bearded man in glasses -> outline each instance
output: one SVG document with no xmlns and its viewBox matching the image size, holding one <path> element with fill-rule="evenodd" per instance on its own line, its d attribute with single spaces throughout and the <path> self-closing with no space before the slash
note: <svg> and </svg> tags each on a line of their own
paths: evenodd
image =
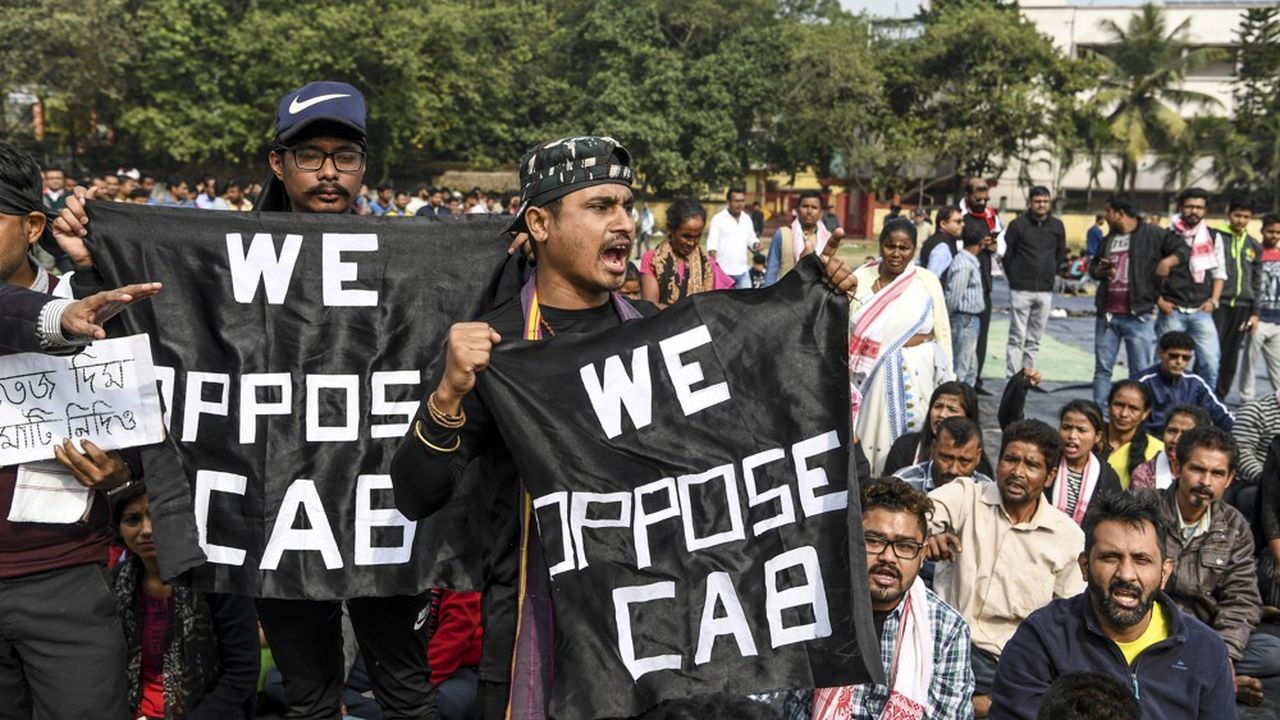
<svg viewBox="0 0 1280 720">
<path fill-rule="evenodd" d="M 256 210 L 307 213 L 351 213 L 366 167 L 366 107 L 362 94 L 348 83 L 314 82 L 284 96 L 278 106 L 276 136 L 269 157 L 272 174 L 259 198 Z M 347 673 L 343 644 L 343 601 L 259 599 L 258 617 L 283 679 L 287 717 L 330 720 L 342 717 L 342 695 Z M 438 718 L 428 665 L 424 623 L 430 598 L 423 595 L 349 598 L 345 603 L 372 688 L 386 719 Z M 81 240 L 88 222 L 80 196 L 70 198 L 55 226 L 55 236 L 79 269 L 92 267 L 92 259 Z"/>
<path fill-rule="evenodd" d="M 924 560 L 929 517 L 933 512 L 933 504 L 925 493 L 896 477 L 868 481 L 862 488 L 863 527 L 873 616 L 880 640 L 881 658 L 890 684 L 869 684 L 856 686 L 818 689 L 811 693 L 793 692 L 784 703 L 786 720 L 846 720 L 852 718 L 911 718 L 949 719 L 971 717 L 974 680 L 970 658 L 970 632 L 962 616 L 926 587 L 919 573 Z"/>
</svg>

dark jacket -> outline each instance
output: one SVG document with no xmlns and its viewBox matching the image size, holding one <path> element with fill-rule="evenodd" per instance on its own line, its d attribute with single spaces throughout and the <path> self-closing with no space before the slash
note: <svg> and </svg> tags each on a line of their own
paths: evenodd
<svg viewBox="0 0 1280 720">
<path fill-rule="evenodd" d="M 198 591 L 176 584 L 168 601 L 169 619 L 164 641 L 165 693 L 166 718 L 181 717 L 187 720 L 230 720 L 253 718 L 261 656 L 253 598 Z M 136 714 L 141 697 L 141 648 L 143 628 L 142 579 L 145 573 L 139 560 L 133 556 L 124 560 L 115 568 L 114 587 L 126 642 L 130 708 Z M 171 688 L 178 697 L 170 696 Z"/>
<path fill-rule="evenodd" d="M 1197 282 L 1193 276 L 1189 262 L 1185 261 L 1172 270 L 1163 283 L 1160 293 L 1162 297 L 1180 308 L 1197 308 L 1211 298 L 1214 281 L 1213 275 L 1217 270 L 1206 270 L 1201 281 Z M 1175 239 L 1190 250 L 1186 240 L 1174 230 L 1164 230 L 1170 238 Z M 1217 243 L 1224 240 L 1211 230 L 1210 234 Z"/>
<path fill-rule="evenodd" d="M 1174 233 L 1147 223 L 1141 223 L 1131 236 L 1129 254 L 1128 277 L 1131 314 L 1139 316 L 1150 314 L 1161 292 L 1155 273 L 1156 265 L 1168 255 L 1176 255 L 1180 261 L 1180 266 L 1188 263 L 1189 249 L 1185 241 Z M 1113 230 L 1105 239 L 1099 255 L 1089 261 L 1089 274 L 1100 283 L 1096 295 L 1096 308 L 1099 313 L 1105 312 L 1109 279 L 1098 266 L 1098 259 L 1109 256 L 1111 245 L 1116 234 Z"/>
<path fill-rule="evenodd" d="M 37 333 L 37 328 L 42 308 L 54 298 L 42 293 L 0 282 L 0 351 L 19 352 L 38 352 L 42 350 Z"/>
<path fill-rule="evenodd" d="M 1276 435 L 1272 440 L 1268 448 L 1266 459 L 1259 481 L 1261 499 L 1258 505 L 1258 519 L 1259 541 L 1266 542 L 1280 537 L 1280 435 Z"/>
<path fill-rule="evenodd" d="M 929 453 L 925 453 L 922 460 L 916 460 L 922 436 L 922 432 L 908 432 L 899 437 L 891 446 L 883 470 L 883 475 L 888 476 L 898 471 L 916 464 L 921 461 L 930 459 Z M 989 477 L 994 478 L 995 474 L 984 449 L 979 460 L 978 471 Z"/>
<path fill-rule="evenodd" d="M 1181 607 L 1215 629 L 1227 645 L 1230 657 L 1236 661 L 1241 659 L 1249 639 L 1261 619 L 1261 601 L 1253 559 L 1254 546 L 1252 529 L 1240 512 L 1226 502 L 1218 501 L 1212 505 L 1209 531 L 1184 545 L 1179 535 L 1179 510 L 1176 503 L 1177 484 L 1162 491 L 1162 508 L 1169 532 L 1165 545 L 1165 556 L 1174 562 L 1174 571 L 1165 586 L 1165 591 Z"/>
<path fill-rule="evenodd" d="M 1163 374 L 1158 363 L 1137 373 L 1134 377 L 1151 391 L 1153 400 L 1152 411 L 1146 425 L 1150 433 L 1159 437 L 1167 423 L 1170 410 L 1177 404 L 1187 404 L 1199 406 L 1207 410 L 1215 425 L 1229 433 L 1234 427 L 1234 417 L 1203 378 L 1189 371 L 1178 377 Z"/>
<path fill-rule="evenodd" d="M 1223 306 L 1252 308 L 1262 293 L 1263 274 L 1262 247 L 1258 240 L 1246 232 L 1238 236 L 1234 235 L 1228 225 L 1211 231 L 1216 235 L 1223 244 L 1227 267 L 1227 277 L 1220 298 Z"/>
<path fill-rule="evenodd" d="M 1179 610 L 1170 598 L 1162 593 L 1156 595 L 1168 619 L 1169 637 L 1143 650 L 1129 666 L 1117 645 L 1103 633 L 1086 592 L 1071 598 L 1056 600 L 1028 616 L 1005 646 L 995 677 L 990 714 L 991 720 L 1036 718 L 1041 703 L 1052 682 L 1064 674 L 1078 672 L 1099 672 L 1112 676 L 1135 693 L 1145 720 L 1169 720 L 1191 718 L 1218 720 L 1236 718 L 1235 692 L 1225 646 L 1216 633 L 1197 619 Z"/>
<path fill-rule="evenodd" d="M 1066 261 L 1065 227 L 1059 219 L 1050 215 L 1038 220 L 1028 211 L 1011 222 L 1005 234 L 1006 250 L 1001 263 L 1012 291 L 1052 292 L 1058 268 Z"/>
</svg>

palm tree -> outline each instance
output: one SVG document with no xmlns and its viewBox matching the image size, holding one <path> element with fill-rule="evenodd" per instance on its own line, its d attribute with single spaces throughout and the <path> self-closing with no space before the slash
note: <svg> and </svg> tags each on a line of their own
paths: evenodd
<svg viewBox="0 0 1280 720">
<path fill-rule="evenodd" d="M 1186 40 L 1190 17 L 1169 32 L 1163 11 L 1149 2 L 1130 18 L 1125 28 L 1110 20 L 1103 20 L 1099 26 L 1111 36 L 1112 42 L 1099 54 L 1105 69 L 1093 101 L 1106 112 L 1109 131 L 1117 144 L 1120 157 L 1119 190 L 1133 186 L 1142 159 L 1151 151 L 1172 146 L 1187 132 L 1187 124 L 1178 111 L 1181 106 L 1208 108 L 1221 103 L 1209 95 L 1183 89 L 1181 84 L 1190 71 L 1226 57 L 1220 49 L 1192 47 Z"/>
</svg>

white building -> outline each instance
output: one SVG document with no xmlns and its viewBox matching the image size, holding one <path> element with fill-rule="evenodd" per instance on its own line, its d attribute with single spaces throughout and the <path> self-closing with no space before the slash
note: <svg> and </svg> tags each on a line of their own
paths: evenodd
<svg viewBox="0 0 1280 720">
<path fill-rule="evenodd" d="M 1221 105 L 1207 112 L 1228 117 L 1233 111 L 1233 83 L 1236 71 L 1236 33 L 1247 8 L 1274 5 L 1273 0 L 1173 0 L 1162 4 L 1168 32 L 1190 18 L 1185 39 L 1195 46 L 1220 48 L 1228 52 L 1229 58 L 1199 69 L 1185 81 L 1184 88 L 1217 98 Z M 1111 34 L 1102 28 L 1103 21 L 1110 20 L 1125 29 L 1132 15 L 1142 10 L 1131 4 L 1099 2 L 1095 4 L 1084 0 L 1020 0 L 1021 13 L 1066 54 L 1076 58 L 1088 50 L 1096 50 L 1111 42 Z M 1048 185 L 1056 192 L 1086 190 L 1089 180 L 1087 168 L 1080 166 L 1066 171 L 1060 188 L 1052 188 L 1059 172 L 1056 161 L 1050 159 L 1050 164 L 1039 164 L 1029 172 L 1036 184 Z M 992 193 L 993 201 L 998 202 L 1003 197 L 1009 208 L 1024 208 L 1026 188 L 1018 187 L 1019 168 L 1013 167 L 1006 171 Z M 1164 172 L 1150 168 L 1155 160 L 1150 157 L 1139 172 L 1135 190 L 1142 192 L 1159 192 L 1164 190 Z M 1094 189 L 1102 188 L 1102 194 L 1115 185 L 1115 175 L 1109 161 Z M 1194 112 L 1188 109 L 1183 116 L 1190 116 Z"/>
</svg>

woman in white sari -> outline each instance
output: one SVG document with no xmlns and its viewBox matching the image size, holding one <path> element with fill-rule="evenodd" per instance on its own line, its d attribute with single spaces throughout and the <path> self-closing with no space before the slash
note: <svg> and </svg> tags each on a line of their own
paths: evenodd
<svg viewBox="0 0 1280 720">
<path fill-rule="evenodd" d="M 854 271 L 858 284 L 850 309 L 850 377 L 855 431 L 870 462 L 873 475 L 880 475 L 892 443 L 904 433 L 918 431 L 928 415 L 928 401 L 936 385 L 953 378 L 949 317 L 940 281 L 928 270 L 912 263 L 917 247 L 916 227 L 908 220 L 897 218 L 887 221 L 879 237 L 880 258 Z"/>
</svg>

